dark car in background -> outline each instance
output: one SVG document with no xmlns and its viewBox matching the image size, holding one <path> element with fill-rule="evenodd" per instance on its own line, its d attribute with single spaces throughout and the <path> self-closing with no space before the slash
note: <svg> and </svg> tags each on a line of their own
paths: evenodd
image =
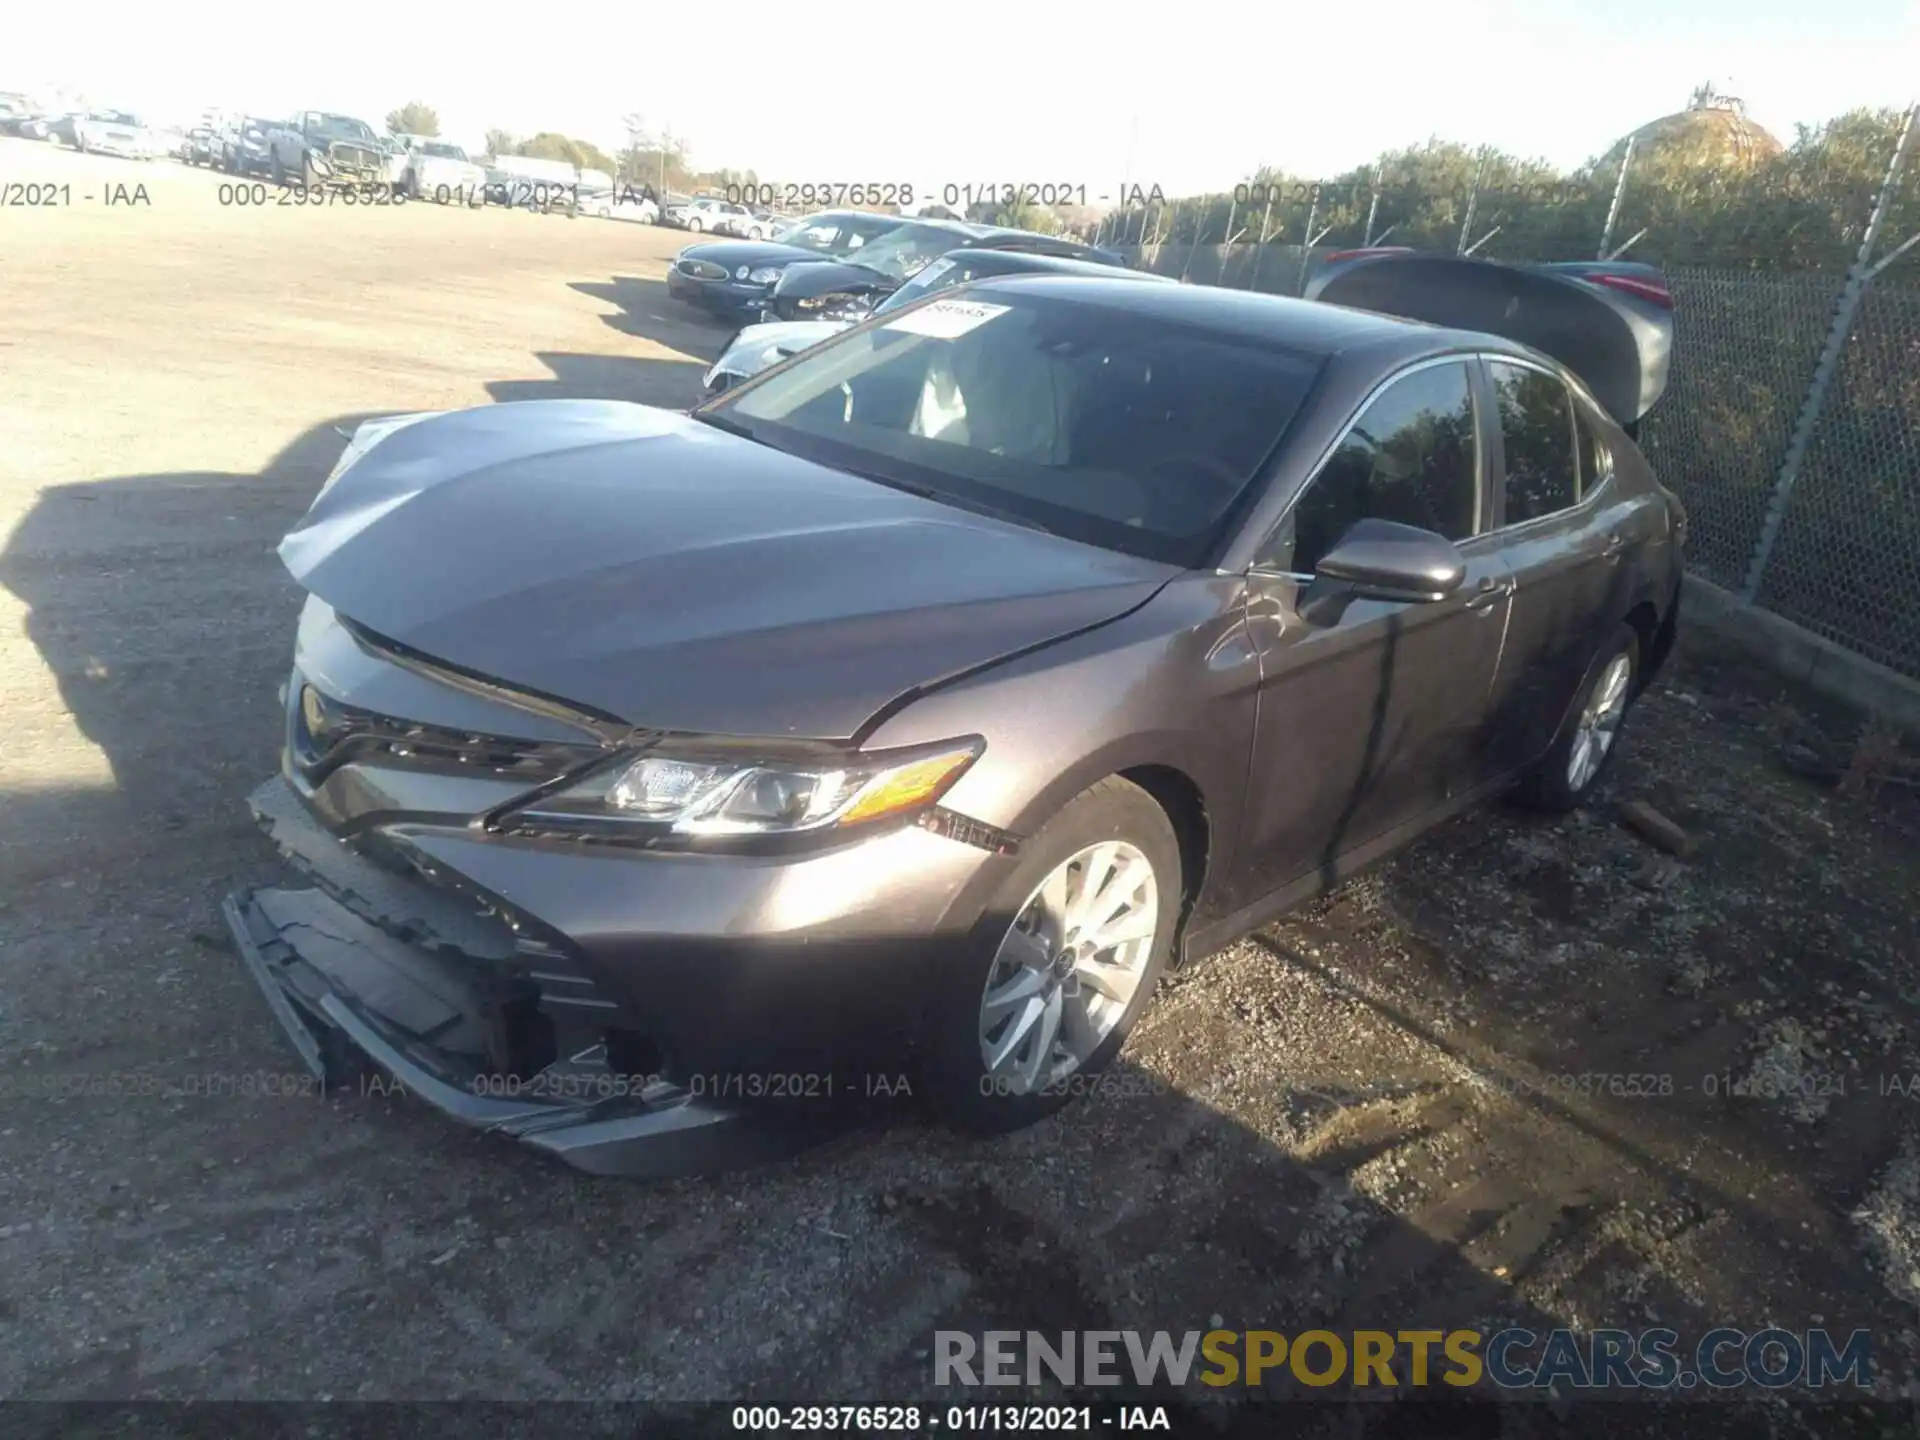
<svg viewBox="0 0 1920 1440">
<path fill-rule="evenodd" d="M 1488 265 L 1373 258 L 1327 281 L 1323 298 L 1455 313 L 1452 326 L 1226 289 L 1071 275 L 989 276 L 874 316 L 688 414 L 616 402 L 541 400 L 365 423 L 279 553 L 306 595 L 285 690 L 282 771 L 253 795 L 254 811 L 311 883 L 236 893 L 225 915 L 250 972 L 313 1074 L 338 1085 L 374 1065 L 443 1112 L 600 1173 L 665 1174 L 737 1161 L 798 1143 L 809 1104 L 863 1095 L 861 1076 L 911 1076 L 913 1096 L 971 1130 L 1025 1125 L 1098 1082 L 1168 966 L 1228 943 L 1487 797 L 1514 789 L 1554 810 L 1588 799 L 1675 635 L 1685 517 L 1623 429 L 1651 405 L 1665 361 L 1615 341 L 1634 330 L 1604 282 Z"/>
<path fill-rule="evenodd" d="M 668 268 L 667 283 L 671 295 L 722 317 L 745 321 L 759 317 L 785 269 L 796 262 L 843 258 L 907 222 L 898 217 L 859 211 L 829 211 L 807 216 L 764 240 L 714 240 L 689 245 L 678 253 Z"/>
<path fill-rule="evenodd" d="M 745 327 L 705 375 L 703 383 L 707 396 L 715 396 L 772 366 L 839 333 L 867 314 L 888 314 L 938 291 L 981 279 L 1031 273 L 1134 279 L 1161 284 L 1176 283 L 1171 278 L 1108 264 L 1018 250 L 964 248 L 953 251 L 918 270 L 914 277 L 873 304 L 870 289 L 846 297 L 845 307 L 835 307 L 841 318 L 784 322 L 767 320 Z"/>
<path fill-rule="evenodd" d="M 769 320 L 857 319 L 872 309 L 877 300 L 896 290 L 941 256 L 967 249 L 987 249 L 1076 260 L 1100 265 L 1121 265 L 1120 257 L 1072 239 L 1012 228 L 943 220 L 916 220 L 901 225 L 878 240 L 834 262 L 790 266 L 778 280 L 762 315 Z"/>
<path fill-rule="evenodd" d="M 268 175 L 270 171 L 269 134 L 275 122 L 259 117 L 248 116 L 230 121 L 220 132 L 217 165 L 228 173 L 239 177 Z"/>
</svg>

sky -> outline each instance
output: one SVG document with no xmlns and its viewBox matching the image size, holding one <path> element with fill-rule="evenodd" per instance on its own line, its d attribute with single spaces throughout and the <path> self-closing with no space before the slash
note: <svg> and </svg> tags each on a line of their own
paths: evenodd
<svg viewBox="0 0 1920 1440">
<path fill-rule="evenodd" d="M 476 149 L 487 130 L 563 132 L 617 150 L 628 114 L 688 140 L 696 167 L 754 169 L 763 179 L 995 185 L 1018 180 L 1086 187 L 1090 203 L 1131 183 L 1177 194 L 1226 189 L 1265 163 L 1295 175 L 1328 176 L 1430 136 L 1495 147 L 1571 168 L 1640 124 L 1679 109 L 1702 81 L 1746 100 L 1749 116 L 1790 143 L 1796 122 L 1816 123 L 1857 105 L 1907 106 L 1920 90 L 1920 0 L 1423 0 L 1366 0 L 1359 4 L 1122 6 L 980 0 L 911 6 L 856 0 L 808 11 L 751 0 L 712 0 L 696 7 L 584 0 L 556 9 L 551 32 L 528 11 L 427 0 L 401 7 L 202 3 L 188 26 L 166 7 L 99 0 L 79 8 L 24 4 L 6 21 L 0 87 L 139 111 L 158 123 L 189 121 L 211 107 L 277 116 L 312 108 L 357 114 L 379 128 L 387 111 L 414 99 L 436 108 L 443 133 Z"/>
</svg>

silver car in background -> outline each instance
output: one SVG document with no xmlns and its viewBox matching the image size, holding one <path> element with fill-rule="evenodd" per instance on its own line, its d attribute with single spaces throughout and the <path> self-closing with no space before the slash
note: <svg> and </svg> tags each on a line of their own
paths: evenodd
<svg viewBox="0 0 1920 1440">
<path fill-rule="evenodd" d="M 140 160 L 151 160 L 168 151 L 167 142 L 137 116 L 129 112 L 106 110 L 95 110 L 76 117 L 73 122 L 74 145 L 84 153 L 96 153 Z"/>
</svg>

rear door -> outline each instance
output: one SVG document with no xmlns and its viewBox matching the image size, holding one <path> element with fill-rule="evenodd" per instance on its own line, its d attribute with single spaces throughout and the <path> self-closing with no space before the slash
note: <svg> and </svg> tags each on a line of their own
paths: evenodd
<svg viewBox="0 0 1920 1440">
<path fill-rule="evenodd" d="M 1586 401 L 1547 366 L 1509 356 L 1488 354 L 1480 365 L 1485 409 L 1493 419 L 1493 543 L 1514 578 L 1515 591 L 1491 707 L 1497 767 L 1508 771 L 1534 760 L 1548 748 L 1598 648 L 1626 608 L 1630 577 L 1619 527 L 1609 505 L 1611 468 Z"/>
</svg>

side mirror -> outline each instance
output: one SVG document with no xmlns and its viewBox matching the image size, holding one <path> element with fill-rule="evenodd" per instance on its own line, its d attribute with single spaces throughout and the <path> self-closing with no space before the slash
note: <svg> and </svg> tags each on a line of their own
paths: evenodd
<svg viewBox="0 0 1920 1440">
<path fill-rule="evenodd" d="M 1457 591 L 1465 580 L 1466 562 L 1453 543 L 1431 531 L 1384 520 L 1368 519 L 1357 522 L 1319 562 L 1315 576 L 1347 586 L 1371 598 L 1429 603 L 1444 600 Z"/>
</svg>

